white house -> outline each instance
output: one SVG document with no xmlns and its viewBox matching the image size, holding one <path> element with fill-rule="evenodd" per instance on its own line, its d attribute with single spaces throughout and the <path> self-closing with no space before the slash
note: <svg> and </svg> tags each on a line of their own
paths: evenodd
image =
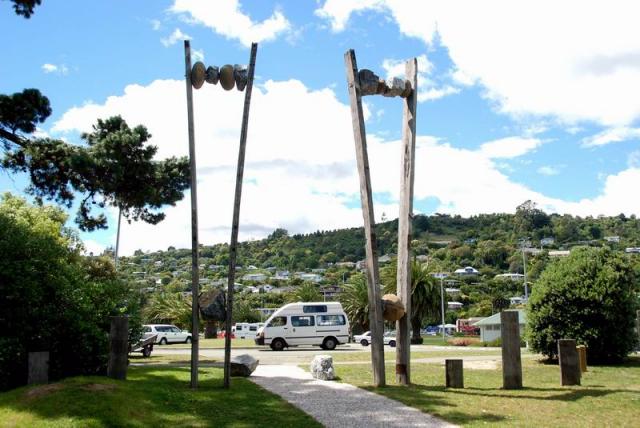
<svg viewBox="0 0 640 428">
<path fill-rule="evenodd" d="M 518 305 L 522 304 L 526 302 L 526 300 L 524 296 L 515 296 L 510 298 L 510 305 Z"/>
<path fill-rule="evenodd" d="M 457 294 L 461 292 L 462 291 L 458 288 L 445 288 L 445 292 L 449 294 Z"/>
<path fill-rule="evenodd" d="M 499 274 L 495 276 L 495 279 L 506 279 L 514 281 L 522 281 L 524 280 L 524 276 L 523 274 L 513 273 L 502 273 L 504 274 Z"/>
<path fill-rule="evenodd" d="M 480 271 L 470 266 L 468 266 L 463 268 L 457 269 L 454 272 L 454 274 L 462 276 L 467 276 L 478 275 Z"/>
<path fill-rule="evenodd" d="M 247 274 L 242 277 L 243 280 L 248 281 L 264 281 L 268 278 L 266 274 L 259 273 L 255 273 L 253 274 Z"/>
<path fill-rule="evenodd" d="M 317 283 L 322 281 L 323 277 L 321 275 L 313 273 L 297 273 L 296 275 L 301 279 L 304 281 L 308 281 Z"/>
<path fill-rule="evenodd" d="M 450 301 L 448 302 L 447 303 L 448 309 L 454 310 L 458 310 L 462 308 L 463 307 L 463 303 L 455 301 Z"/>
<path fill-rule="evenodd" d="M 608 242 L 615 243 L 619 243 L 620 241 L 620 237 L 618 236 L 607 236 L 603 238 Z"/>
<path fill-rule="evenodd" d="M 570 255 L 570 251 L 568 250 L 553 250 L 548 252 L 549 257 L 567 257 Z"/>
<path fill-rule="evenodd" d="M 288 280 L 290 277 L 290 272 L 287 270 L 283 271 L 277 271 L 274 277 L 274 279 L 279 280 Z"/>
<path fill-rule="evenodd" d="M 555 242 L 555 238 L 551 237 L 546 237 L 540 240 L 540 245 L 543 246 L 553 245 Z"/>
<path fill-rule="evenodd" d="M 501 337 L 501 329 L 500 312 L 472 324 L 480 328 L 480 338 L 482 342 L 491 342 Z M 524 334 L 526 322 L 526 314 L 524 310 L 516 310 L 518 313 L 518 321 L 520 329 L 520 338 Z"/>
<path fill-rule="evenodd" d="M 640 247 L 630 247 L 625 249 L 625 253 L 640 253 Z"/>
</svg>

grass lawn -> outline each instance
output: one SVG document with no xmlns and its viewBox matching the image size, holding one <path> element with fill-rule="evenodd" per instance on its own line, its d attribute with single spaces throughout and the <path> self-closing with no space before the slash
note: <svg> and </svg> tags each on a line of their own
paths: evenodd
<svg viewBox="0 0 640 428">
<path fill-rule="evenodd" d="M 202 349 L 208 348 L 215 349 L 220 349 L 224 348 L 225 344 L 225 339 L 215 338 L 217 339 L 200 339 L 199 344 L 199 348 Z M 237 348 L 256 347 L 255 343 L 253 339 L 241 339 L 232 339 L 231 344 L 232 348 Z M 191 348 L 191 344 L 181 344 L 159 345 L 154 345 L 154 348 L 159 349 L 176 349 Z"/>
<path fill-rule="evenodd" d="M 371 388 L 372 375 L 370 366 L 337 365 L 336 373 L 341 380 L 392 398 L 453 423 L 468 426 L 504 425 L 546 427 L 569 426 L 609 426 L 614 427 L 637 426 L 640 419 L 640 357 L 633 357 L 625 365 L 592 367 L 583 375 L 581 387 L 561 387 L 558 365 L 549 365 L 528 359 L 523 359 L 523 381 L 525 388 L 521 390 L 503 390 L 501 370 L 464 370 L 465 389 L 444 389 L 444 367 L 432 364 L 412 364 L 412 387 L 396 386 L 393 365 L 386 365 L 387 387 L 376 389 Z"/>
<path fill-rule="evenodd" d="M 412 360 L 424 358 L 433 358 L 473 356 L 501 356 L 501 350 L 489 350 L 485 351 L 481 350 L 467 349 L 469 350 L 445 350 L 423 351 L 415 351 L 411 352 L 411 358 Z M 346 353 L 326 351 L 324 353 L 332 355 L 334 362 L 370 361 L 371 357 L 370 348 L 367 348 L 367 352 L 354 352 Z M 391 361 L 395 362 L 396 354 L 395 352 L 385 352 L 385 361 Z M 522 355 L 530 355 L 528 352 L 523 350 Z"/>
<path fill-rule="evenodd" d="M 130 367 L 127 381 L 117 381 L 103 377 L 78 377 L 47 385 L 20 388 L 0 394 L 0 427 L 105 427 L 117 426 L 140 427 L 154 426 L 197 427 L 255 427 L 262 426 L 285 427 L 315 427 L 320 426 L 316 421 L 296 408 L 244 378 L 233 378 L 231 390 L 223 390 L 222 385 L 223 370 L 213 368 L 200 369 L 200 387 L 196 392 L 189 388 L 190 373 L 188 368 L 176 368 Z"/>
</svg>

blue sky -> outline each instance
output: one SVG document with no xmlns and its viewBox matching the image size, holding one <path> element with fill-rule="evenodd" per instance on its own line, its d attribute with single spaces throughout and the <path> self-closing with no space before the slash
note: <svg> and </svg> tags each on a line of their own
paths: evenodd
<svg viewBox="0 0 640 428">
<path fill-rule="evenodd" d="M 359 66 L 388 78 L 402 71 L 404 60 L 417 56 L 420 70 L 417 136 L 415 210 L 424 213 L 443 212 L 467 215 L 490 212 L 513 212 L 518 204 L 530 198 L 549 212 L 594 215 L 640 214 L 640 203 L 635 194 L 640 183 L 640 36 L 632 2 L 478 2 L 411 2 L 396 0 L 328 1 L 205 1 L 185 0 L 61 2 L 45 0 L 28 21 L 11 13 L 9 1 L 0 2 L 0 28 L 4 61 L 0 62 L 0 93 L 11 93 L 36 86 L 50 99 L 54 112 L 39 132 L 73 142 L 98 119 L 120 113 L 131 125 L 144 124 L 149 128 L 161 157 L 187 154 L 183 39 L 190 38 L 193 52 L 208 65 L 247 63 L 250 41 L 258 42 L 257 78 L 251 114 L 241 225 L 241 239 L 261 238 L 278 226 L 299 233 L 355 226 L 362 224 L 343 56 L 347 48 L 355 49 Z M 201 232 L 201 241 L 206 244 L 228 241 L 243 95 L 207 85 L 195 93 Z M 402 101 L 366 96 L 367 122 L 377 218 L 397 216 Z M 167 218 L 161 225 L 127 224 L 123 229 L 122 252 L 190 246 L 188 195 L 181 203 L 166 210 Z M 88 247 L 96 251 L 115 242 L 115 214 L 108 210 L 112 228 L 82 236 Z M 0 190 L 20 193 L 27 184 L 24 178 L 0 174 Z"/>
</svg>

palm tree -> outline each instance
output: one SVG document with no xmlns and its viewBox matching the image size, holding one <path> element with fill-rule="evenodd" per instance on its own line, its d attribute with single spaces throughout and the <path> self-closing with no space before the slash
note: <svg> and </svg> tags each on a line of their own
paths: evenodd
<svg viewBox="0 0 640 428">
<path fill-rule="evenodd" d="M 358 274 L 350 277 L 349 282 L 343 285 L 339 298 L 344 310 L 347 315 L 352 326 L 358 326 L 364 331 L 369 330 L 369 307 L 367 282 L 363 274 Z"/>
<path fill-rule="evenodd" d="M 431 276 L 427 267 L 414 260 L 411 264 L 411 312 L 412 342 L 419 344 L 421 337 L 420 333 L 422 321 L 425 317 L 438 315 L 440 310 L 440 291 L 435 278 Z M 383 285 L 385 293 L 395 294 L 397 291 L 397 263 L 391 263 L 388 267 L 382 270 L 381 275 L 381 281 Z"/>
<path fill-rule="evenodd" d="M 143 310 L 144 317 L 147 322 L 166 323 L 176 324 L 179 328 L 187 328 L 191 329 L 192 316 L 191 303 L 190 299 L 186 298 L 180 293 L 161 293 L 154 294 Z"/>
<path fill-rule="evenodd" d="M 291 293 L 290 298 L 290 302 L 316 302 L 322 300 L 322 297 L 316 285 L 310 282 L 303 282 L 296 290 Z"/>
</svg>

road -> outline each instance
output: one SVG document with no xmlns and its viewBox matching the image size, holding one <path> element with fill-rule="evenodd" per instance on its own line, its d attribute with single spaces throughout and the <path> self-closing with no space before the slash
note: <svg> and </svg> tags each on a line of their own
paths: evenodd
<svg viewBox="0 0 640 428">
<path fill-rule="evenodd" d="M 316 347 L 293 347 L 280 352 L 273 351 L 266 347 L 232 349 L 231 355 L 248 354 L 259 360 L 261 364 L 305 364 L 310 363 L 314 356 L 320 354 L 326 354 L 333 355 L 335 359 L 335 364 L 350 364 L 367 363 L 371 361 L 371 347 L 362 347 L 358 344 L 345 344 L 332 351 L 326 351 Z M 466 361 L 492 361 L 497 362 L 501 360 L 500 355 L 496 355 L 496 348 L 477 348 L 455 347 L 420 345 L 412 345 L 411 350 L 415 353 L 420 352 L 420 358 L 411 358 L 415 362 L 443 362 L 446 357 L 441 356 L 448 351 L 452 351 L 456 358 L 460 358 Z M 171 344 L 166 346 L 154 346 L 153 355 L 180 355 L 189 356 L 191 351 L 189 348 L 171 348 Z M 199 355 L 222 361 L 224 357 L 224 349 L 210 349 L 200 349 Z M 385 353 L 395 353 L 395 348 L 385 346 Z M 437 352 L 437 356 L 430 357 L 426 354 L 430 352 Z M 350 361 L 340 361 L 342 356 L 349 356 L 345 359 Z M 460 356 L 461 353 L 469 353 L 468 356 Z M 387 355 L 387 361 L 394 361 L 393 356 L 390 360 Z"/>
</svg>

